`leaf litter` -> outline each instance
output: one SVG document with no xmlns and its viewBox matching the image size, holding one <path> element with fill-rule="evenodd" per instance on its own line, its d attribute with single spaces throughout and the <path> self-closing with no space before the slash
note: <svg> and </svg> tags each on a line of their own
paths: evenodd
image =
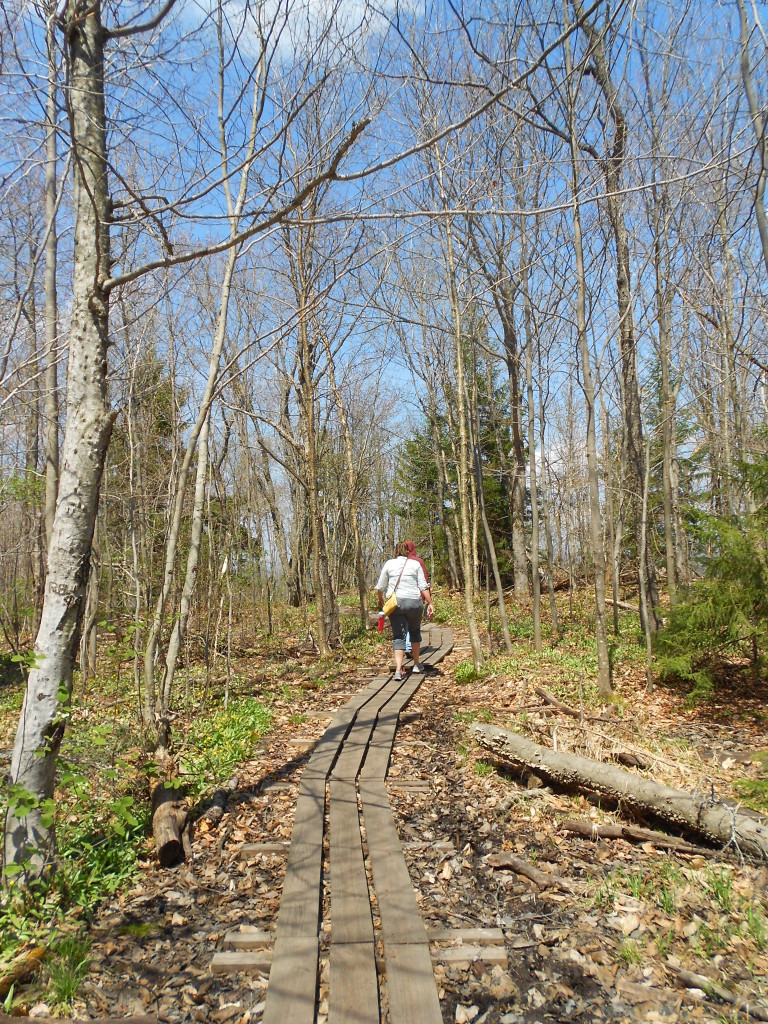
<svg viewBox="0 0 768 1024">
<path fill-rule="evenodd" d="M 456 630 L 457 647 L 436 674 L 426 676 L 397 733 L 389 777 L 390 801 L 425 924 L 431 929 L 502 929 L 507 964 L 454 960 L 434 964 L 444 1022 L 483 1024 L 544 1024 L 548 1022 L 716 1022 L 754 1019 L 689 980 L 700 975 L 768 1016 L 768 868 L 741 860 L 736 851 L 678 855 L 621 839 L 596 840 L 560 831 L 561 820 L 578 816 L 595 823 L 622 821 L 621 814 L 584 795 L 555 792 L 535 778 L 517 779 L 489 766 L 468 738 L 467 723 L 477 719 L 520 730 L 539 741 L 600 759 L 638 751 L 649 775 L 671 785 L 732 795 L 735 776 L 762 766 L 750 753 L 766 746 L 757 696 L 739 695 L 740 718 L 731 705 L 704 711 L 685 709 L 680 698 L 666 690 L 646 695 L 643 678 L 627 673 L 617 681 L 624 715 L 609 710 L 577 722 L 535 696 L 533 679 L 489 678 L 457 685 L 452 670 L 466 655 L 466 639 Z M 322 735 L 327 721 L 303 714 L 340 705 L 370 678 L 361 669 L 288 701 L 276 700 L 274 729 L 238 772 L 238 786 L 217 826 L 198 821 L 191 861 L 165 870 L 148 860 L 141 882 L 100 911 L 92 930 L 91 969 L 72 1010 L 80 1018 L 151 1013 L 168 1022 L 214 1021 L 248 1024 L 262 1020 L 267 983 L 266 975 L 211 975 L 210 962 L 228 929 L 275 927 L 286 855 L 268 852 L 241 859 L 241 843 L 289 843 L 300 774 L 311 756 L 290 741 Z M 516 871 L 494 866 L 494 856 L 503 853 L 569 885 L 540 885 Z M 321 975 L 321 1011 L 327 1009 L 327 966 Z"/>
</svg>

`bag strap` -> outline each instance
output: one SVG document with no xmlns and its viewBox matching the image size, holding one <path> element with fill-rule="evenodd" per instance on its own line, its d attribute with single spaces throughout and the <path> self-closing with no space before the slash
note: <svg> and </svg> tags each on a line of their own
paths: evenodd
<svg viewBox="0 0 768 1024">
<path fill-rule="evenodd" d="M 405 556 L 405 561 L 403 567 L 402 567 L 396 583 L 393 589 L 392 594 L 394 595 L 396 591 L 400 581 L 406 564 L 410 556 Z"/>
</svg>

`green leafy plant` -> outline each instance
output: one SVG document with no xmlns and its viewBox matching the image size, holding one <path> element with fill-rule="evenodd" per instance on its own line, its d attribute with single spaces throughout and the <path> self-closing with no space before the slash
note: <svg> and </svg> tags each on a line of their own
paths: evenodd
<svg viewBox="0 0 768 1024">
<path fill-rule="evenodd" d="M 475 774 L 481 777 L 489 776 L 494 773 L 495 769 L 493 765 L 480 759 L 479 761 L 475 762 L 474 768 Z"/>
<path fill-rule="evenodd" d="M 768 945 L 768 923 L 760 907 L 751 902 L 743 904 L 743 915 L 747 930 L 747 934 L 753 939 L 759 951 L 765 950 Z"/>
<path fill-rule="evenodd" d="M 701 924 L 692 942 L 698 954 L 706 958 L 710 958 L 728 946 L 732 936 L 732 927 L 726 919 L 722 918 L 712 924 Z"/>
<path fill-rule="evenodd" d="M 671 927 L 664 934 L 659 936 L 656 940 L 656 945 L 659 956 L 664 958 L 669 954 L 674 936 L 674 931 Z"/>
<path fill-rule="evenodd" d="M 713 897 L 720 907 L 725 913 L 729 913 L 733 907 L 733 877 L 731 871 L 726 868 L 710 868 L 707 873 L 707 885 Z"/>
<path fill-rule="evenodd" d="M 477 712 L 473 710 L 471 711 L 456 711 L 453 715 L 455 721 L 466 724 L 470 724 L 477 720 Z"/>
<path fill-rule="evenodd" d="M 612 910 L 617 891 L 615 880 L 612 875 L 608 875 L 596 889 L 591 898 L 591 902 L 594 907 L 603 911 L 608 911 Z"/>
<path fill-rule="evenodd" d="M 480 670 L 476 670 L 473 661 L 465 661 L 456 666 L 454 673 L 455 682 L 459 684 L 463 684 L 475 681 L 485 677 L 487 670 L 484 666 Z"/>
<path fill-rule="evenodd" d="M 13 1007 L 15 984 L 11 984 L 7 994 L 2 1004 L 2 1009 L 4 1013 L 11 1015 Z"/>
<path fill-rule="evenodd" d="M 643 953 L 639 944 L 635 940 L 627 939 L 618 947 L 618 955 L 620 960 L 627 966 L 636 965 L 642 963 L 643 957 Z"/>
<path fill-rule="evenodd" d="M 58 1005 L 67 1006 L 71 1004 L 88 972 L 90 966 L 89 951 L 91 942 L 82 934 L 67 935 L 57 943 L 47 966 L 54 1003 Z"/>
<path fill-rule="evenodd" d="M 636 899 L 642 899 L 646 896 L 648 885 L 642 873 L 638 872 L 631 872 L 624 874 L 624 881 L 632 896 Z"/>
<path fill-rule="evenodd" d="M 679 867 L 671 858 L 666 858 L 661 864 L 658 874 L 658 884 L 655 889 L 656 901 L 660 908 L 668 915 L 676 914 L 678 902 L 678 890 L 685 879 Z"/>
<path fill-rule="evenodd" d="M 254 745 L 269 727 L 272 715 L 270 709 L 262 702 L 250 696 L 230 701 L 229 706 L 215 715 L 198 720 L 194 725 L 189 735 L 184 755 L 180 760 L 180 767 L 192 795 L 198 796 L 230 776 L 235 767 L 252 751 Z"/>
<path fill-rule="evenodd" d="M 745 804 L 753 809 L 763 813 L 768 813 L 768 752 L 760 752 L 757 757 L 761 764 L 759 779 L 739 779 L 734 782 L 734 788 L 739 797 Z"/>
</svg>

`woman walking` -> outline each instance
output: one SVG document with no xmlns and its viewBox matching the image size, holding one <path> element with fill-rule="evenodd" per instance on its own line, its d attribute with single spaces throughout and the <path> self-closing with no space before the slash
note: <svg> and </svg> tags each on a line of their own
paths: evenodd
<svg viewBox="0 0 768 1024">
<path fill-rule="evenodd" d="M 408 543 L 403 541 L 396 547 L 396 555 L 384 564 L 377 582 L 379 614 L 383 615 L 383 606 L 386 599 L 395 594 L 398 606 L 390 615 L 396 671 L 395 680 L 403 680 L 402 668 L 405 655 L 406 636 L 410 633 L 414 666 L 413 674 L 424 672 L 420 662 L 421 624 L 423 601 L 427 601 L 427 614 L 430 619 L 434 612 L 429 584 L 419 561 L 410 557 Z"/>
</svg>

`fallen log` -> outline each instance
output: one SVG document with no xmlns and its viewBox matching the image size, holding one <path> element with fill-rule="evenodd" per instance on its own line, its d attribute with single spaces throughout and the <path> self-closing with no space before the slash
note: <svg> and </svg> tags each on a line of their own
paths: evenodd
<svg viewBox="0 0 768 1024">
<path fill-rule="evenodd" d="M 558 699 L 542 686 L 537 686 L 535 691 L 546 703 L 554 707 L 558 710 L 567 715 L 578 719 L 582 717 L 581 713 L 576 709 L 564 703 Z"/>
<path fill-rule="evenodd" d="M 13 986 L 27 981 L 41 966 L 46 953 L 45 947 L 35 946 L 25 950 L 17 956 L 0 975 L 0 999 L 5 999 Z"/>
<path fill-rule="evenodd" d="M 227 804 L 233 793 L 237 790 L 239 783 L 239 779 L 237 775 L 233 775 L 221 788 L 215 790 L 205 810 L 201 813 L 200 817 L 208 822 L 212 825 L 217 826 L 221 820 L 226 810 Z"/>
<path fill-rule="evenodd" d="M 616 720 L 612 718 L 603 716 L 585 716 L 583 712 L 564 703 L 557 698 L 542 686 L 537 686 L 535 691 L 544 701 L 558 710 L 570 717 L 581 720 L 602 722 L 610 724 L 616 724 Z"/>
<path fill-rule="evenodd" d="M 569 753 L 557 752 L 537 744 L 523 736 L 495 726 L 475 724 L 471 729 L 479 744 L 492 752 L 504 762 L 541 774 L 562 787 L 596 793 L 634 811 L 652 815 L 661 820 L 705 838 L 709 842 L 723 846 L 733 845 L 745 855 L 768 861 L 768 820 L 756 821 L 708 795 L 697 796 L 667 786 L 617 767 Z"/>
<path fill-rule="evenodd" d="M 589 821 L 569 819 L 559 823 L 559 830 L 580 835 L 593 840 L 602 839 L 623 839 L 629 842 L 642 843 L 649 842 L 660 849 L 666 849 L 681 853 L 713 856 L 713 850 L 694 845 L 678 837 L 670 836 L 660 832 L 628 824 L 596 824 Z"/>
<path fill-rule="evenodd" d="M 614 606 L 621 610 L 634 613 L 639 615 L 639 608 L 626 602 L 620 601 L 615 601 L 606 597 L 606 603 Z"/>
<path fill-rule="evenodd" d="M 188 812 L 180 796 L 180 790 L 165 782 L 157 785 L 154 789 L 151 796 L 152 828 L 159 862 L 162 867 L 173 866 L 184 859 L 184 850 L 182 831 L 186 823 Z"/>
</svg>

